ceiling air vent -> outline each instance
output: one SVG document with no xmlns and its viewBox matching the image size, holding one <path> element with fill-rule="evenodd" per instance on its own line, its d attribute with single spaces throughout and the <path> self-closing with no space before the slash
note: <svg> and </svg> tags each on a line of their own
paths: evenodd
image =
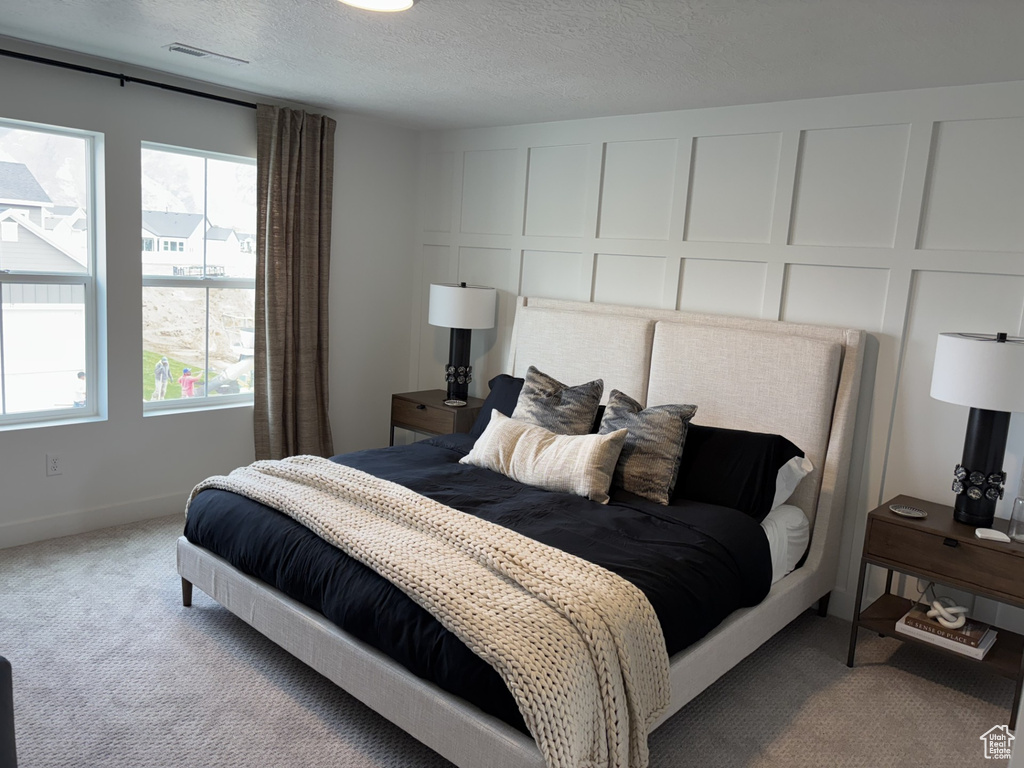
<svg viewBox="0 0 1024 768">
<path fill-rule="evenodd" d="M 238 66 L 248 64 L 248 61 L 228 56 L 203 49 L 175 42 L 165 47 L 168 51 L 182 54 L 197 58 L 207 59 L 234 66 Z"/>
</svg>

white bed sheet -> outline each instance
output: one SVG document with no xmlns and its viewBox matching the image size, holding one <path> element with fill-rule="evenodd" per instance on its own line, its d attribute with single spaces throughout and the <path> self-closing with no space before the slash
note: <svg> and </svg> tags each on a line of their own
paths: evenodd
<svg viewBox="0 0 1024 768">
<path fill-rule="evenodd" d="M 769 542 L 772 564 L 772 585 L 792 571 L 803 556 L 809 543 L 810 535 L 810 523 L 804 512 L 796 506 L 783 504 L 773 510 L 761 523 Z"/>
</svg>

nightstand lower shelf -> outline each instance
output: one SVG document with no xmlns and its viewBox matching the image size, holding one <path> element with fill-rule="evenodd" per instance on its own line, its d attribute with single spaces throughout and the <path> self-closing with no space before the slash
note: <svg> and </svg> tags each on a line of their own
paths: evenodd
<svg viewBox="0 0 1024 768">
<path fill-rule="evenodd" d="M 941 653 L 978 664 L 1003 677 L 1017 680 L 1021 674 L 1021 663 L 1024 656 L 1024 636 L 996 627 L 997 639 L 988 654 L 981 660 L 974 659 L 909 635 L 896 632 L 895 626 L 899 619 L 907 613 L 913 604 L 911 600 L 892 594 L 885 594 L 861 612 L 858 625 L 863 628 L 910 643 L 931 648 Z"/>
</svg>

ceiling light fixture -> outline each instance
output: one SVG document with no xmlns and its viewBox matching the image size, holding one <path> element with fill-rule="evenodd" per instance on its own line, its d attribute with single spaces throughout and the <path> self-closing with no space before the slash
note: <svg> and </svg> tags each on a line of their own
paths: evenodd
<svg viewBox="0 0 1024 768">
<path fill-rule="evenodd" d="M 366 10 L 380 12 L 395 12 L 407 10 L 415 4 L 416 0 L 340 0 L 345 4 L 354 7 Z"/>
</svg>

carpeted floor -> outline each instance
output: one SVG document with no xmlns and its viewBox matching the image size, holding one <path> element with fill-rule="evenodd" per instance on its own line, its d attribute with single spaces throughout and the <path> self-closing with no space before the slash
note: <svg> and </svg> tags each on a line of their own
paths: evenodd
<svg viewBox="0 0 1024 768">
<path fill-rule="evenodd" d="M 259 766 L 433 768 L 449 764 L 281 650 L 197 590 L 193 608 L 182 608 L 173 550 L 182 520 L 172 517 L 0 551 L 0 652 L 13 663 L 18 755 L 21 768 L 77 766 L 140 768 L 147 766 Z M 994 725 L 1006 723 L 1013 693 L 1011 681 L 986 674 L 967 662 L 863 632 L 855 670 L 845 666 L 848 623 L 805 614 L 671 719 L 651 737 L 652 768 L 683 766 L 930 766 L 987 766 L 979 736 Z"/>
</svg>

